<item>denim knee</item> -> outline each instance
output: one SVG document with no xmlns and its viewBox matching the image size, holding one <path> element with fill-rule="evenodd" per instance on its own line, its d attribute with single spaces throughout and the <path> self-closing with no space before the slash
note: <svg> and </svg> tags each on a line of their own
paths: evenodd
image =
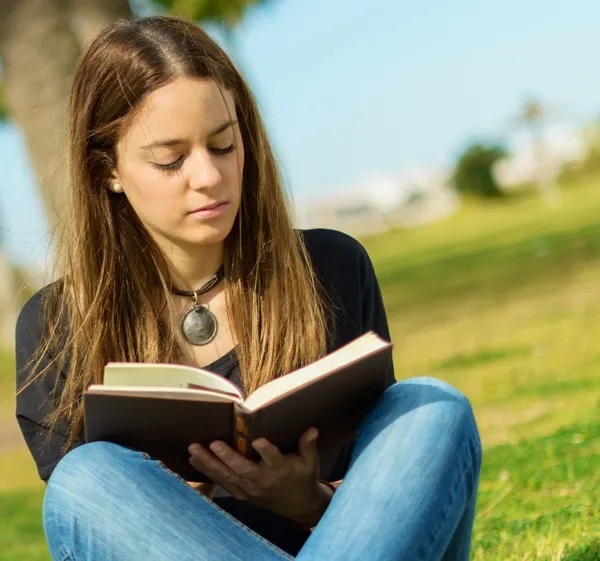
<svg viewBox="0 0 600 561">
<path fill-rule="evenodd" d="M 473 467 L 476 472 L 480 471 L 482 451 L 479 434 L 470 402 L 461 392 L 447 382 L 431 377 L 414 377 L 397 382 L 386 389 L 378 405 L 378 409 L 393 418 L 428 405 L 433 405 L 424 409 L 428 413 L 421 415 L 422 430 L 428 430 L 428 425 L 442 431 L 447 435 L 454 433 L 457 445 L 466 439 L 471 442 L 474 459 Z"/>
<path fill-rule="evenodd" d="M 48 482 L 48 487 L 53 486 L 66 484 L 70 485 L 88 476 L 93 475 L 108 468 L 114 467 L 114 464 L 126 459 L 128 455 L 139 453 L 119 445 L 108 442 L 100 441 L 81 445 L 68 452 L 59 462 L 55 468 Z"/>
<path fill-rule="evenodd" d="M 107 485 L 114 479 L 111 475 L 118 474 L 122 476 L 124 472 L 121 465 L 140 453 L 118 445 L 107 442 L 95 442 L 82 445 L 68 452 L 58 463 L 48 481 L 44 498 L 43 511 L 45 520 L 54 514 L 67 513 L 75 514 L 79 510 L 85 510 L 87 505 L 94 501 L 95 496 L 105 494 Z"/>
<path fill-rule="evenodd" d="M 433 400 L 437 401 L 444 394 L 445 399 L 456 401 L 469 410 L 472 409 L 468 400 L 460 391 L 450 384 L 440 379 L 432 377 L 420 376 L 422 377 L 414 377 L 402 380 L 397 382 L 388 388 L 385 392 L 405 394 L 409 391 L 421 400 L 426 402 Z"/>
</svg>

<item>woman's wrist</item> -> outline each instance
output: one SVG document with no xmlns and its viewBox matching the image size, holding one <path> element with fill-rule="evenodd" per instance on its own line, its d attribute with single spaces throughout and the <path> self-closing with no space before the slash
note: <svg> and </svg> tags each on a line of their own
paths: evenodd
<svg viewBox="0 0 600 561">
<path fill-rule="evenodd" d="M 334 494 L 336 489 L 335 485 L 329 482 L 318 480 L 317 490 L 314 502 L 310 509 L 300 515 L 289 517 L 293 524 L 301 529 L 308 531 L 312 529 L 317 524 L 327 508 Z"/>
</svg>

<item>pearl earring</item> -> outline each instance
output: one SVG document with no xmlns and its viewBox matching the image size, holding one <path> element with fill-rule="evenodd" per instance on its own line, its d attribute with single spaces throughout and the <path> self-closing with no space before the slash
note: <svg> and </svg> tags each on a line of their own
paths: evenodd
<svg viewBox="0 0 600 561">
<path fill-rule="evenodd" d="M 122 188 L 120 184 L 119 183 L 115 183 L 113 186 L 113 190 L 115 193 L 119 193 L 122 192 Z"/>
</svg>

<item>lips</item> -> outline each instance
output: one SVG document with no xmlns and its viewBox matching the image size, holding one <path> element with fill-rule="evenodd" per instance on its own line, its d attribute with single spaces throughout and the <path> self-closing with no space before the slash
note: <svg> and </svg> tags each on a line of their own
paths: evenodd
<svg viewBox="0 0 600 561">
<path fill-rule="evenodd" d="M 190 214 L 202 211 L 205 211 L 214 209 L 228 202 L 226 201 L 221 201 L 212 204 L 197 208 L 191 211 Z"/>
</svg>

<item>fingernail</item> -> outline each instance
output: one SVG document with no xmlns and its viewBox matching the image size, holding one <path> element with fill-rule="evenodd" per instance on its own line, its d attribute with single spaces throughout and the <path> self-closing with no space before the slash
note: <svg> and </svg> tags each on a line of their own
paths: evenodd
<svg viewBox="0 0 600 561">
<path fill-rule="evenodd" d="M 224 452 L 225 448 L 225 447 L 222 443 L 216 442 L 215 443 L 211 443 L 210 448 L 215 454 L 219 454 Z"/>
<path fill-rule="evenodd" d="M 189 454 L 194 455 L 200 454 L 202 450 L 201 446 L 197 444 L 194 443 L 189 446 L 188 449 Z"/>
</svg>

